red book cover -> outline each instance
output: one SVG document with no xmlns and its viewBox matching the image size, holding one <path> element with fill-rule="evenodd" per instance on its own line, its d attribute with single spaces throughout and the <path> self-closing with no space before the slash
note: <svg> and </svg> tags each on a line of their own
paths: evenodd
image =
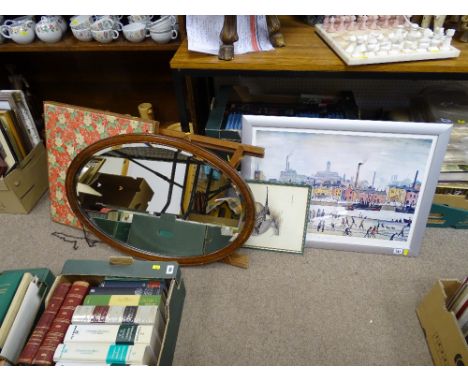
<svg viewBox="0 0 468 382">
<path fill-rule="evenodd" d="M 64 301 L 52 323 L 42 343 L 37 352 L 32 364 L 35 365 L 53 365 L 53 356 L 57 347 L 62 341 L 71 322 L 71 319 L 76 306 L 80 305 L 86 295 L 89 288 L 89 283 L 84 281 L 75 281 L 66 296 Z"/>
<path fill-rule="evenodd" d="M 44 312 L 41 316 L 36 326 L 24 348 L 17 363 L 25 365 L 31 365 L 35 356 L 60 308 L 70 288 L 71 284 L 69 283 L 61 283 L 56 288 Z"/>
</svg>

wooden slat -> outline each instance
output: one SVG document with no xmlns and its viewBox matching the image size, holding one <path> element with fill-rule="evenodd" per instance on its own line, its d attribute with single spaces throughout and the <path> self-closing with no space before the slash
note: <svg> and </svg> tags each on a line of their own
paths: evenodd
<svg viewBox="0 0 468 382">
<path fill-rule="evenodd" d="M 419 72 L 434 73 L 468 73 L 468 44 L 454 41 L 453 45 L 462 51 L 460 57 L 449 59 L 355 66 L 347 66 L 328 46 L 315 32 L 313 27 L 292 16 L 284 16 L 279 18 L 282 26 L 281 30 L 285 37 L 286 47 L 280 48 L 267 52 L 250 53 L 236 56 L 232 61 L 221 61 L 216 56 L 188 51 L 187 41 L 182 42 L 171 62 L 171 69 L 220 70 L 296 71 L 351 72 L 398 72 L 415 73 Z"/>
</svg>

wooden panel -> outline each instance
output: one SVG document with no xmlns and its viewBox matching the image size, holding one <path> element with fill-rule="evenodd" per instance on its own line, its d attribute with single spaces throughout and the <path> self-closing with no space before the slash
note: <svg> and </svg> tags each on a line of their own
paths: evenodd
<svg viewBox="0 0 468 382">
<path fill-rule="evenodd" d="M 336 72 L 403 72 L 412 73 L 419 72 L 438 73 L 442 72 L 463 73 L 468 73 L 468 44 L 454 41 L 453 45 L 462 51 L 459 58 L 438 60 L 355 66 L 347 66 L 341 60 L 315 32 L 313 27 L 291 16 L 282 16 L 280 19 L 282 26 L 281 30 L 285 37 L 286 47 L 267 52 L 251 53 L 236 56 L 232 61 L 220 61 L 217 56 L 198 53 L 188 51 L 187 40 L 182 43 L 171 62 L 171 69 L 225 70 L 251 70 L 274 71 L 313 71 Z"/>
</svg>

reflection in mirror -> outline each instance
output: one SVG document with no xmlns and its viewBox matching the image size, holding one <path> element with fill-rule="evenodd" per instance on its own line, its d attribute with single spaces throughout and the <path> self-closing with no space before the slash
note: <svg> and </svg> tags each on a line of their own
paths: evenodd
<svg viewBox="0 0 468 382">
<path fill-rule="evenodd" d="M 237 187 L 226 174 L 203 159 L 194 154 L 161 144 L 147 143 L 130 143 L 104 149 L 96 153 L 78 171 L 75 179 L 76 191 L 79 207 L 96 229 L 124 245 L 139 250 L 169 257 L 183 257 L 204 256 L 222 249 L 234 241 L 243 228 L 245 202 Z"/>
</svg>

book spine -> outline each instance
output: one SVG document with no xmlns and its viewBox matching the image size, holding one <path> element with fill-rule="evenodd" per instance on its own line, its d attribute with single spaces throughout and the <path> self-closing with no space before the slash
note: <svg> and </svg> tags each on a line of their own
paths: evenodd
<svg viewBox="0 0 468 382">
<path fill-rule="evenodd" d="M 16 291 L 21 281 L 23 276 L 23 272 L 17 272 L 13 273 L 7 273 L 0 275 L 0 326 L 1 326 L 9 308 L 10 304 L 14 297 Z"/>
<path fill-rule="evenodd" d="M 32 273 L 26 272 L 22 277 L 21 281 L 11 302 L 8 310 L 6 315 L 0 328 L 0 350 L 4 345 L 9 332 L 14 322 L 16 316 L 24 298 L 27 290 L 33 278 Z"/>
<path fill-rule="evenodd" d="M 31 335 L 18 360 L 18 363 L 25 365 L 31 365 L 35 356 L 60 308 L 70 288 L 71 284 L 69 283 L 60 283 L 55 290 L 44 312 L 41 316 L 34 330 Z"/>
<path fill-rule="evenodd" d="M 19 104 L 18 111 L 24 124 L 25 124 L 26 130 L 33 146 L 37 145 L 41 140 L 35 123 L 25 99 L 24 95 L 22 91 L 14 91 L 12 95 L 16 102 Z"/>
<path fill-rule="evenodd" d="M 76 308 L 72 319 L 72 324 L 89 324 L 93 323 L 106 324 L 127 324 L 150 325 L 155 324 L 155 322 L 162 320 L 158 306 L 92 306 L 87 306 L 83 305 Z"/>
<path fill-rule="evenodd" d="M 163 292 L 163 290 L 159 288 L 148 288 L 144 287 L 130 288 L 103 287 L 102 287 L 95 288 L 91 288 L 88 295 L 161 295 Z"/>
<path fill-rule="evenodd" d="M 84 281 L 75 281 L 66 296 L 63 303 L 51 325 L 51 326 L 37 352 L 32 364 L 35 365 L 52 365 L 54 353 L 58 345 L 61 343 L 70 324 L 75 308 L 81 304 L 89 288 L 89 283 Z"/>
<path fill-rule="evenodd" d="M 87 362 L 112 364 L 116 364 L 120 365 L 129 364 L 141 365 L 145 364 L 154 363 L 154 355 L 152 355 L 149 346 L 143 345 L 113 345 L 94 343 L 69 343 L 67 344 L 60 344 L 56 350 L 53 359 L 56 362 Z"/>
<path fill-rule="evenodd" d="M 165 283 L 158 280 L 138 281 L 114 280 L 105 280 L 100 283 L 99 287 L 120 288 L 158 288 L 165 289 Z"/>
<path fill-rule="evenodd" d="M 89 342 L 126 345 L 143 344 L 149 345 L 151 346 L 156 334 L 154 326 L 150 325 L 137 325 L 126 324 L 122 325 L 70 325 L 65 336 L 63 343 L 85 343 Z"/>
<path fill-rule="evenodd" d="M 31 332 L 35 318 L 39 310 L 46 291 L 45 285 L 35 276 L 30 283 L 12 326 L 9 332 L 4 345 L 0 354 L 0 356 L 6 359 L 11 363 L 16 364 L 18 358 L 27 340 L 27 336 Z"/>
<path fill-rule="evenodd" d="M 117 306 L 140 305 L 142 306 L 147 305 L 159 305 L 161 299 L 161 295 L 152 295 L 148 296 L 142 295 L 87 295 L 82 305 L 106 305 Z"/>
</svg>

